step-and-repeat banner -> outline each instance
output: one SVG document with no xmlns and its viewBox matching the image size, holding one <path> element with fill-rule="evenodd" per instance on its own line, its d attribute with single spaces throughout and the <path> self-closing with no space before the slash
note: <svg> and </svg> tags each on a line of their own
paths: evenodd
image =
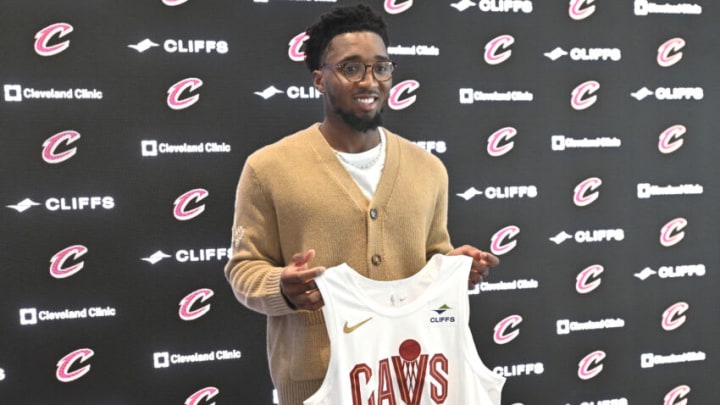
<svg viewBox="0 0 720 405">
<path fill-rule="evenodd" d="M 385 125 L 443 160 L 450 174 L 449 224 L 454 244 L 471 244 L 495 253 L 503 263 L 471 295 L 473 337 L 486 366 L 507 378 L 502 403 L 517 405 L 706 405 L 716 403 L 720 319 L 717 296 L 720 250 L 718 202 L 718 66 L 720 43 L 718 7 L 714 1 L 578 0 L 377 0 L 369 2 L 390 24 L 392 45 L 388 51 L 398 65 L 385 117 Z M 235 186 L 247 154 L 322 119 L 321 100 L 303 63 L 304 29 L 326 10 L 351 1 L 315 0 L 66 0 L 48 1 L 4 0 L 0 8 L 1 253 L 0 264 L 0 402 L 18 404 L 273 404 L 273 388 L 267 373 L 264 318 L 236 302 L 222 272 L 229 253 Z"/>
</svg>

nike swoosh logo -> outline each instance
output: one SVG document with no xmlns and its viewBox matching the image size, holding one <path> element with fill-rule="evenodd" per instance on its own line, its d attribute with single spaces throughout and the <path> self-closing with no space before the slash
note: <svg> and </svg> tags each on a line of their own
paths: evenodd
<svg viewBox="0 0 720 405">
<path fill-rule="evenodd" d="M 343 332 L 346 334 L 352 333 L 354 331 L 364 324 L 372 319 L 372 317 L 369 318 L 356 324 L 352 326 L 348 326 L 347 320 L 345 323 L 343 328 Z"/>
</svg>

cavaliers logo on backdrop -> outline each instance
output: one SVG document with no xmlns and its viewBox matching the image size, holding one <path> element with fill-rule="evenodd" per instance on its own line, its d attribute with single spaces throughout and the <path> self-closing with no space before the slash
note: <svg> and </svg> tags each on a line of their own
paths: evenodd
<svg viewBox="0 0 720 405">
<path fill-rule="evenodd" d="M 414 0 L 384 0 L 384 10 L 389 14 L 399 14 L 406 11 L 412 7 Z"/>
<path fill-rule="evenodd" d="M 677 244 L 683 240 L 685 236 L 684 230 L 687 226 L 688 223 L 686 219 L 681 217 L 678 217 L 668 222 L 661 228 L 660 235 L 660 244 L 665 247 L 671 247 Z"/>
<path fill-rule="evenodd" d="M 595 93 L 599 90 L 600 84 L 596 81 L 587 81 L 575 87 L 571 93 L 571 105 L 574 110 L 584 110 L 590 107 L 596 103 L 598 97 Z"/>
<path fill-rule="evenodd" d="M 305 60 L 305 55 L 303 46 L 309 37 L 305 32 L 301 32 L 301 33 L 292 38 L 289 43 L 288 56 L 291 60 L 297 62 L 301 62 Z"/>
<path fill-rule="evenodd" d="M 578 367 L 578 377 L 583 380 L 588 380 L 593 378 L 599 375 L 602 371 L 604 367 L 602 362 L 606 357 L 606 352 L 599 350 L 591 353 L 586 356 L 579 362 Z"/>
<path fill-rule="evenodd" d="M 66 147 L 77 141 L 80 137 L 80 133 L 70 130 L 63 131 L 49 137 L 43 144 L 42 157 L 44 161 L 50 164 L 55 164 L 63 162 L 73 157 L 77 152 L 77 147 L 68 148 Z M 66 149 L 62 150 L 64 145 Z"/>
<path fill-rule="evenodd" d="M 509 343 L 519 336 L 520 332 L 519 325 L 523 320 L 522 316 L 515 314 L 509 316 L 498 322 L 494 328 L 494 333 L 493 338 L 496 344 L 500 345 Z"/>
<path fill-rule="evenodd" d="M 206 314 L 210 311 L 211 305 L 209 304 L 204 305 L 196 309 L 193 309 L 196 303 L 203 303 L 210 299 L 214 294 L 213 290 L 207 288 L 203 288 L 194 291 L 184 297 L 179 304 L 179 318 L 186 321 L 192 321 L 198 319 Z"/>
<path fill-rule="evenodd" d="M 505 155 L 514 148 L 514 143 L 510 140 L 517 135 L 517 130 L 513 127 L 504 127 L 496 131 L 488 137 L 487 153 L 492 157 L 499 157 Z"/>
<path fill-rule="evenodd" d="M 506 35 L 501 35 L 489 41 L 485 46 L 484 59 L 487 64 L 492 65 L 498 65 L 508 60 L 512 54 L 511 45 L 514 44 L 515 40 L 513 36 L 505 34 Z"/>
<path fill-rule="evenodd" d="M 514 249 L 517 245 L 517 236 L 520 232 L 520 228 L 514 225 L 510 225 L 498 231 L 492 236 L 490 249 L 493 254 L 498 255 L 503 255 L 508 253 Z"/>
<path fill-rule="evenodd" d="M 599 287 L 602 281 L 600 276 L 604 271 L 604 267 L 598 264 L 594 264 L 582 270 L 576 277 L 576 291 L 580 294 L 587 294 L 593 291 Z"/>
<path fill-rule="evenodd" d="M 686 126 L 679 124 L 668 127 L 660 134 L 658 144 L 658 150 L 664 154 L 670 154 L 681 148 L 684 142 L 683 136 L 687 131 Z"/>
<path fill-rule="evenodd" d="M 58 361 L 56 371 L 56 377 L 58 381 L 66 383 L 72 382 L 79 379 L 88 373 L 91 367 L 90 364 L 82 365 L 88 361 L 94 355 L 94 351 L 88 348 L 81 349 L 78 349 L 66 355 Z"/>
<path fill-rule="evenodd" d="M 684 324 L 687 318 L 688 317 L 684 314 L 689 310 L 690 306 L 685 302 L 677 302 L 669 307 L 663 312 L 662 317 L 662 328 L 666 331 L 672 331 L 678 328 Z"/>
<path fill-rule="evenodd" d="M 681 385 L 676 387 L 671 390 L 665 395 L 663 405 L 689 405 L 688 398 L 687 398 L 691 390 L 691 388 L 687 385 Z"/>
<path fill-rule="evenodd" d="M 200 96 L 199 94 L 189 95 L 187 94 L 193 92 L 203 85 L 202 80 L 197 78 L 186 78 L 176 83 L 169 88 L 167 92 L 167 105 L 174 110 L 180 110 L 185 109 L 193 105 L 198 101 Z"/>
<path fill-rule="evenodd" d="M 50 266 L 49 271 L 52 277 L 59 279 L 67 278 L 74 275 L 83 269 L 85 263 L 82 261 L 76 261 L 88 252 L 88 248 L 82 245 L 75 245 L 62 249 L 50 258 Z M 70 265 L 71 261 L 75 261 L 75 264 Z"/>
<path fill-rule="evenodd" d="M 208 197 L 209 193 L 206 189 L 198 188 L 189 191 L 178 197 L 174 202 L 174 208 L 173 213 L 175 218 L 180 221 L 185 221 L 193 219 L 197 217 L 203 213 L 205 209 L 205 205 L 199 205 L 192 208 L 190 207 L 196 204 Z"/>
<path fill-rule="evenodd" d="M 681 50 L 685 47 L 686 43 L 683 38 L 676 37 L 668 40 L 658 47 L 657 62 L 660 67 L 669 67 L 674 65 L 680 61 L 683 57 Z"/>
<path fill-rule="evenodd" d="M 602 179 L 595 177 L 591 177 L 580 182 L 574 189 L 574 194 L 573 201 L 576 206 L 581 207 L 588 206 L 597 200 L 599 196 L 599 188 L 602 184 Z"/>
<path fill-rule="evenodd" d="M 184 403 L 184 405 L 204 405 L 217 396 L 220 392 L 218 388 L 211 386 L 200 389 L 188 397 Z M 215 402 L 211 403 L 215 405 Z"/>
<path fill-rule="evenodd" d="M 403 98 L 403 95 L 412 93 L 420 87 L 419 81 L 411 80 L 406 80 L 397 84 L 392 87 L 389 94 L 388 105 L 392 110 L 402 110 L 407 108 L 414 104 L 418 96 L 414 95 Z"/>
<path fill-rule="evenodd" d="M 187 2 L 189 0 L 162 0 L 162 3 L 167 6 L 176 6 L 181 5 Z"/>
<path fill-rule="evenodd" d="M 577 21 L 585 19 L 592 15 L 596 11 L 596 6 L 593 4 L 596 0 L 570 0 L 569 5 L 568 13 L 570 18 Z"/>
<path fill-rule="evenodd" d="M 449 363 L 445 355 L 438 353 L 431 355 L 422 353 L 421 345 L 413 339 L 409 339 L 402 342 L 398 349 L 398 354 L 379 361 L 375 371 L 370 365 L 363 363 L 355 365 L 349 375 L 350 379 L 353 405 L 364 405 L 370 403 L 382 404 L 387 403 L 404 403 L 410 405 L 416 405 L 421 403 L 425 386 L 429 386 L 428 394 L 433 404 L 444 404 L 448 395 L 448 381 Z M 367 387 L 374 372 L 377 374 L 378 387 Z M 395 388 L 397 388 L 400 398 L 396 398 Z"/>
<path fill-rule="evenodd" d="M 36 33 L 34 47 L 35 51 L 38 55 L 47 57 L 58 54 L 68 49 L 70 42 L 69 40 L 58 42 L 57 41 L 72 32 L 74 27 L 67 23 L 62 22 L 52 24 L 42 29 Z"/>
</svg>

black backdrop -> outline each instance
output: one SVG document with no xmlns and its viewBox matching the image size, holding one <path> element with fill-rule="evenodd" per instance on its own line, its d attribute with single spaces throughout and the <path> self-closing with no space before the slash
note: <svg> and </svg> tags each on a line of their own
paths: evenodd
<svg viewBox="0 0 720 405">
<path fill-rule="evenodd" d="M 392 55 L 400 66 L 394 79 L 396 96 L 385 113 L 385 125 L 442 158 L 450 174 L 450 226 L 453 242 L 493 250 L 503 261 L 481 290 L 471 292 L 472 330 L 479 351 L 488 367 L 507 377 L 503 404 L 713 404 L 719 393 L 714 378 L 718 365 L 718 219 L 717 138 L 715 132 L 719 90 L 716 75 L 720 34 L 717 5 L 709 1 L 658 3 L 643 1 L 380 0 L 368 2 L 384 15 L 391 27 Z M 237 304 L 222 274 L 229 243 L 235 185 L 245 157 L 256 149 L 321 119 L 321 105 L 304 64 L 290 57 L 302 50 L 300 34 L 320 13 L 335 5 L 354 2 L 268 0 L 38 1 L 4 0 L 0 9 L 0 64 L 1 196 L 0 397 L 5 404 L 273 404 L 265 357 L 264 318 Z M 172 109 L 169 97 L 184 108 Z"/>
</svg>

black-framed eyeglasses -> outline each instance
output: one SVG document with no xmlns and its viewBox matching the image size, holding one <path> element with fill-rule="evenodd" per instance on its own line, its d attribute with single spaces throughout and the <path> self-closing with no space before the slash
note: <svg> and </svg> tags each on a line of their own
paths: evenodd
<svg viewBox="0 0 720 405">
<path fill-rule="evenodd" d="M 394 70 L 397 66 L 396 62 L 388 61 L 380 61 L 369 65 L 359 62 L 348 62 L 337 64 L 324 64 L 319 67 L 321 68 L 332 67 L 340 70 L 347 79 L 352 82 L 358 82 L 364 80 L 368 68 L 371 68 L 373 76 L 377 81 L 386 81 L 390 79 Z"/>
</svg>

